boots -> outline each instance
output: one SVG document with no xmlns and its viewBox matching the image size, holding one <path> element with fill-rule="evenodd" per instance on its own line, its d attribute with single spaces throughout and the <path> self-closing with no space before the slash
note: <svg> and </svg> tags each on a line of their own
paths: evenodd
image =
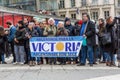
<svg viewBox="0 0 120 80">
<path fill-rule="evenodd" d="M 106 66 L 111 66 L 111 63 L 107 61 L 106 64 Z"/>
<path fill-rule="evenodd" d="M 118 68 L 120 68 L 120 62 L 118 62 Z"/>
<path fill-rule="evenodd" d="M 35 64 L 35 61 L 30 61 L 29 64 L 29 66 L 35 66 L 36 62 Z"/>
<path fill-rule="evenodd" d="M 29 63 L 29 66 L 33 66 L 31 65 L 33 64 L 31 60 Z"/>
<path fill-rule="evenodd" d="M 111 62 L 111 66 L 114 66 L 112 67 L 116 66 L 115 63 L 116 62 Z"/>
</svg>

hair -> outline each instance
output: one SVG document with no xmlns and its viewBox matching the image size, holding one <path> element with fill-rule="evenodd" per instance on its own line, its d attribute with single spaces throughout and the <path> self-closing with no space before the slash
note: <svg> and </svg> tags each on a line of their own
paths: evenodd
<svg viewBox="0 0 120 80">
<path fill-rule="evenodd" d="M 7 25 L 12 25 L 12 23 L 10 22 L 6 22 Z"/>
<path fill-rule="evenodd" d="M 90 21 L 90 17 L 88 13 L 83 13 L 84 16 L 85 14 Z"/>
<path fill-rule="evenodd" d="M 112 22 L 111 23 L 110 18 L 112 18 L 112 16 L 110 16 L 106 19 L 106 23 L 111 24 Z"/>
<path fill-rule="evenodd" d="M 34 22 L 30 22 L 28 25 L 28 26 L 31 25 L 35 25 L 35 23 Z"/>
<path fill-rule="evenodd" d="M 63 24 L 64 26 L 64 22 L 60 21 L 59 20 L 58 24 Z"/>
<path fill-rule="evenodd" d="M 18 23 L 22 25 L 23 26 L 24 26 L 24 22 L 22 21 L 18 21 Z"/>
<path fill-rule="evenodd" d="M 105 22 L 103 18 L 98 19 L 104 24 L 105 24 Z"/>
<path fill-rule="evenodd" d="M 64 22 L 60 21 L 59 21 L 57 25 L 58 26 L 60 24 L 64 25 Z"/>
</svg>

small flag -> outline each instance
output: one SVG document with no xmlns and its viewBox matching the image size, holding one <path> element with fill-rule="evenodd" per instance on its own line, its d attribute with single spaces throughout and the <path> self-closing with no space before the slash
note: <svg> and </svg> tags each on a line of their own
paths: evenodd
<svg viewBox="0 0 120 80">
<path fill-rule="evenodd" d="M 79 14 L 80 13 L 79 8 L 77 8 L 76 13 Z"/>
</svg>

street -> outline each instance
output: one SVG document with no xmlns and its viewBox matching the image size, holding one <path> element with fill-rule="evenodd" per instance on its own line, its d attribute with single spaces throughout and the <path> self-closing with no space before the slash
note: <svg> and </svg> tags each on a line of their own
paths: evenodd
<svg viewBox="0 0 120 80">
<path fill-rule="evenodd" d="M 120 75 L 120 71 L 118 67 L 106 67 L 105 64 L 100 64 L 92 66 L 94 67 L 87 66 L 89 65 L 84 66 L 68 65 L 63 65 L 65 66 L 61 65 L 37 65 L 33 67 L 29 67 L 28 65 L 14 65 L 9 63 L 9 62 L 8 60 L 8 64 L 1 64 L 0 67 L 0 80 L 114 80 L 112 79 L 117 80 L 119 80 Z"/>
</svg>

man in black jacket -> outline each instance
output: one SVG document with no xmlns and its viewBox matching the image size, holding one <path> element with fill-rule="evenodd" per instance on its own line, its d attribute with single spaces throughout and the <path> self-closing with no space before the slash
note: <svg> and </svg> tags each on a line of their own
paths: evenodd
<svg viewBox="0 0 120 80">
<path fill-rule="evenodd" d="M 86 61 L 85 63 L 86 59 L 85 55 L 87 55 L 87 58 L 88 56 L 90 66 L 93 66 L 94 59 L 93 54 L 93 47 L 95 44 L 95 25 L 91 20 L 90 22 L 90 18 L 88 14 L 86 13 L 84 14 L 83 15 L 83 22 L 82 26 L 80 30 L 80 36 L 82 36 L 86 38 L 86 42 L 87 50 L 86 48 L 87 52 L 87 54 L 84 53 L 84 60 L 83 58 L 84 63 L 81 63 L 85 65 Z M 83 57 L 82 55 L 81 57 Z M 86 52 L 86 51 L 85 51 L 85 52 Z"/>
<path fill-rule="evenodd" d="M 5 63 L 4 57 L 5 49 L 5 42 L 7 41 L 7 37 L 6 36 L 4 33 L 4 28 L 2 27 L 0 27 L 0 63 L 4 63 L 3 64 Z"/>
<path fill-rule="evenodd" d="M 15 34 L 15 39 L 14 37 L 15 45 L 14 46 L 15 50 L 14 48 L 15 52 L 16 62 L 15 64 L 20 63 L 20 64 L 24 64 L 24 57 L 25 51 L 24 50 L 25 36 L 25 29 L 23 21 L 19 21 L 18 24 L 18 28 Z"/>
</svg>

